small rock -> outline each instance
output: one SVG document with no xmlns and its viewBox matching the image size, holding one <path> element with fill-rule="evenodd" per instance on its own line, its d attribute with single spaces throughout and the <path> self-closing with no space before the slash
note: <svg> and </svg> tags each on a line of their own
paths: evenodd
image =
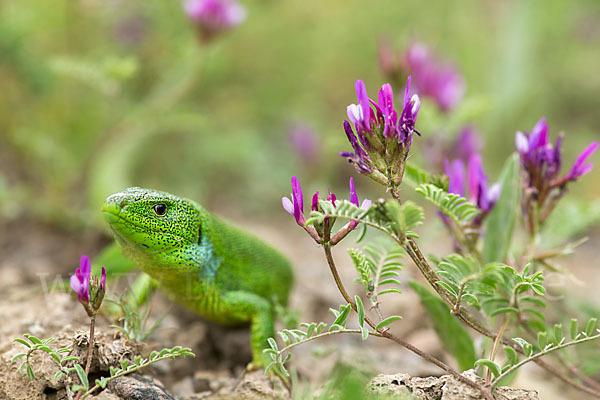
<svg viewBox="0 0 600 400">
<path fill-rule="evenodd" d="M 124 400 L 174 400 L 173 396 L 169 394 L 159 381 L 152 377 L 137 375 L 128 375 L 116 379 L 109 383 L 108 388 Z"/>
</svg>

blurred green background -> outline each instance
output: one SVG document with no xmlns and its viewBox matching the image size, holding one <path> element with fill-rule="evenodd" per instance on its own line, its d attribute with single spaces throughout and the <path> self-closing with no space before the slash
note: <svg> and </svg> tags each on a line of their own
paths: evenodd
<svg viewBox="0 0 600 400">
<path fill-rule="evenodd" d="M 149 0 L 8 0 L 0 1 L 0 213 L 4 219 L 26 215 L 70 225 L 100 224 L 100 207 L 105 196 L 131 185 L 157 188 L 195 199 L 209 208 L 239 214 L 284 216 L 279 199 L 290 192 L 290 176 L 297 175 L 307 193 L 330 186 L 345 198 L 349 176 L 355 176 L 360 197 L 381 195 L 372 184 L 360 176 L 336 153 L 349 149 L 342 127 L 347 105 L 355 101 L 354 80 L 363 78 L 372 98 L 385 79 L 377 66 L 377 45 L 385 37 L 400 51 L 417 39 L 462 71 L 467 87 L 465 99 L 451 118 L 435 114 L 432 103 L 425 102 L 416 125 L 426 139 L 457 135 L 460 124 L 472 122 L 484 136 L 484 161 L 494 180 L 504 158 L 513 150 L 515 130 L 530 130 L 540 117 L 547 116 L 552 138 L 565 130 L 565 169 L 586 144 L 600 135 L 600 76 L 600 1 L 529 1 L 371 1 L 263 0 L 241 1 L 248 11 L 247 21 L 209 44 L 201 44 L 179 1 Z M 290 143 L 289 127 L 298 123 L 311 126 L 318 140 L 317 153 L 310 161 L 302 158 Z M 598 167 L 574 191 L 598 196 Z M 416 163 L 425 140 L 415 139 Z"/>
</svg>

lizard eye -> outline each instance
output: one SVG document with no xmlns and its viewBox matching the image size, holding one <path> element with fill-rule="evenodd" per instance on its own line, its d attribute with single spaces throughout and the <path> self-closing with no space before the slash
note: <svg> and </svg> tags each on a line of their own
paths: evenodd
<svg viewBox="0 0 600 400">
<path fill-rule="evenodd" d="M 154 205 L 153 209 L 158 216 L 162 216 L 166 214 L 167 208 L 165 204 L 158 204 Z"/>
</svg>

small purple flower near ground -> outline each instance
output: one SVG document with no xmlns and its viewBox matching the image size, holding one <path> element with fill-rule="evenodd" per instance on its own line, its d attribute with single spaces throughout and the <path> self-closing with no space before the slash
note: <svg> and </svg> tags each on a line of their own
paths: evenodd
<svg viewBox="0 0 600 400">
<path fill-rule="evenodd" d="M 91 266 L 89 258 L 85 255 L 82 255 L 80 259 L 80 267 L 76 269 L 75 273 L 70 279 L 70 284 L 72 288 L 78 295 L 78 299 L 82 304 L 89 303 L 89 285 L 91 274 Z"/>
<path fill-rule="evenodd" d="M 184 4 L 184 9 L 188 17 L 197 25 L 203 40 L 208 40 L 216 35 L 233 28 L 245 20 L 246 16 L 246 10 L 235 0 L 187 0 Z"/>
<path fill-rule="evenodd" d="M 80 259 L 80 267 L 76 269 L 75 274 L 70 279 L 71 288 L 77 293 L 79 302 L 83 305 L 90 318 L 99 310 L 106 290 L 106 272 L 103 266 L 100 281 L 98 281 L 97 275 L 92 281 L 91 270 L 91 264 L 89 259 L 86 255 L 82 255 Z"/>
</svg>

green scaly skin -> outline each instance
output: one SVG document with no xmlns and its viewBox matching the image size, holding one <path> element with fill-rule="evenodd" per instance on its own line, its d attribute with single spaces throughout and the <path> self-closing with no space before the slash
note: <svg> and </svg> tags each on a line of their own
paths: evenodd
<svg viewBox="0 0 600 400">
<path fill-rule="evenodd" d="M 176 300 L 192 309 L 207 319 L 226 325 L 250 324 L 253 365 L 265 367 L 267 361 L 262 351 L 267 345 L 266 339 L 274 336 L 274 301 L 286 305 L 293 279 L 293 275 L 289 262 L 278 252 L 254 237 L 223 222 L 208 212 L 195 202 L 166 193 L 142 188 L 129 188 L 107 198 L 102 209 L 105 217 L 123 254 L 154 279 L 162 289 L 175 296 Z M 158 215 L 163 212 L 161 204 L 165 206 L 165 215 Z"/>
</svg>

